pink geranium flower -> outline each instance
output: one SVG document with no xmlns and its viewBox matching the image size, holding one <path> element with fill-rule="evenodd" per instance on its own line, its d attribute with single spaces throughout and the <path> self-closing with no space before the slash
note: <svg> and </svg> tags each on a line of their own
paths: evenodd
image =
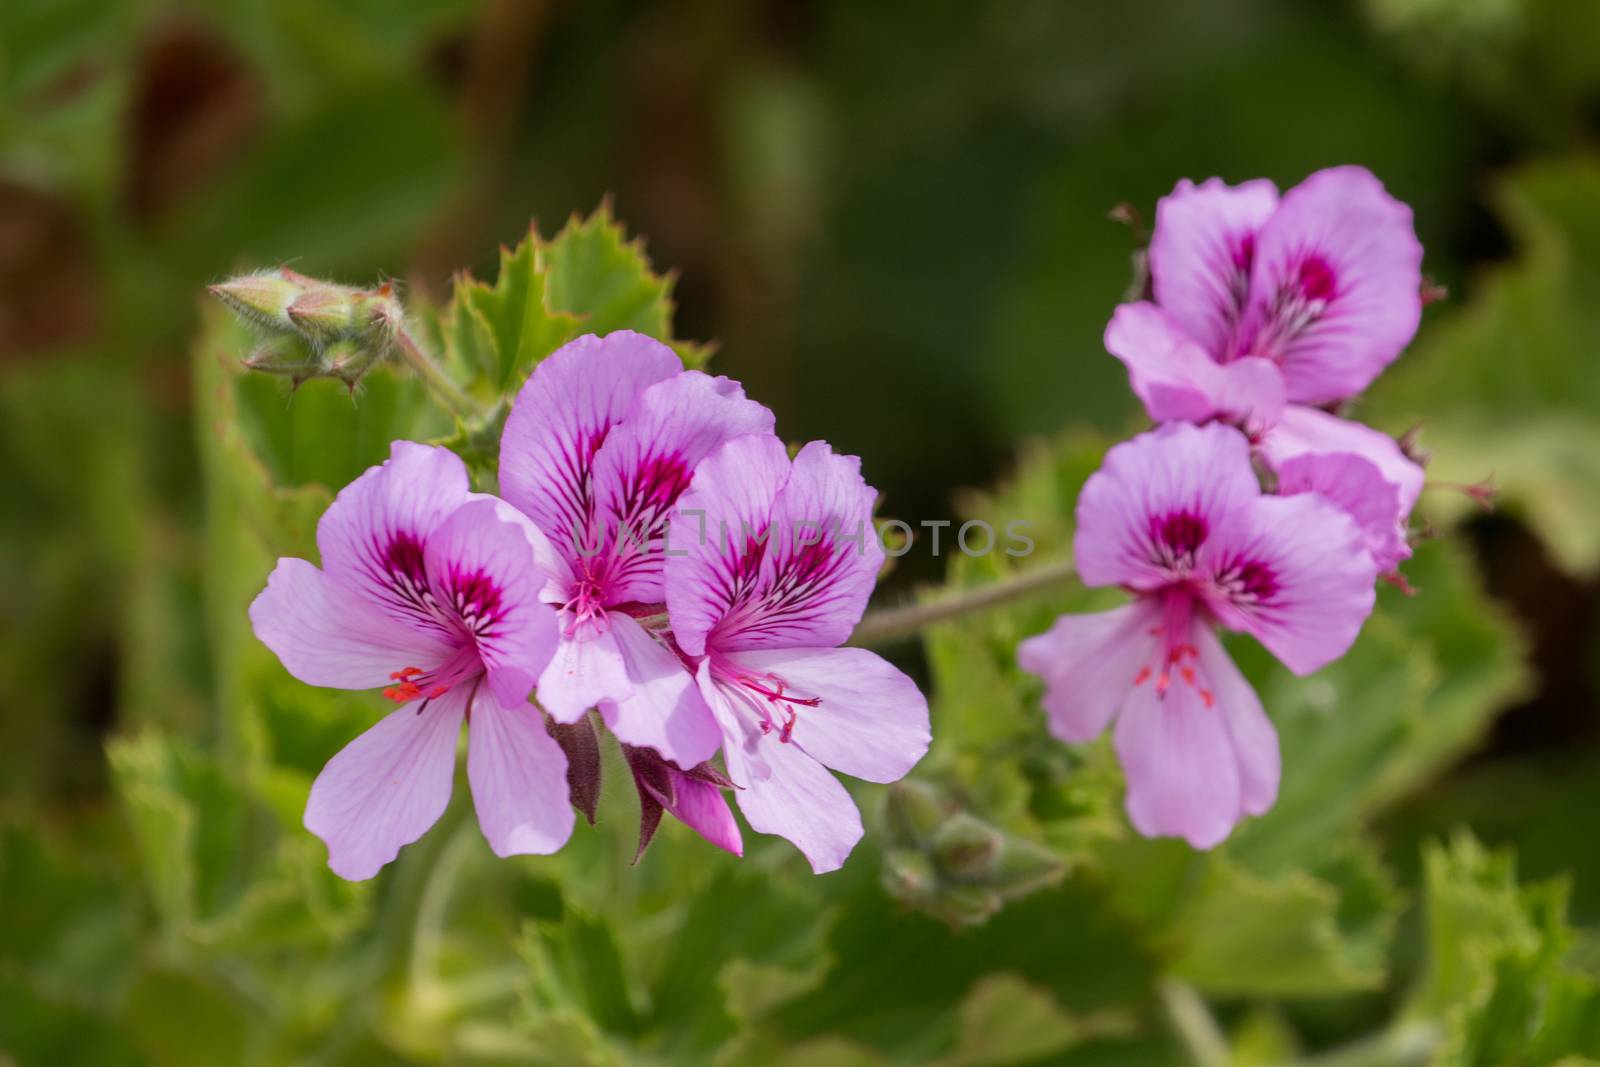
<svg viewBox="0 0 1600 1067">
<path fill-rule="evenodd" d="M 1137 830 L 1148 836 L 1181 836 L 1198 848 L 1212 848 L 1243 817 L 1268 811 L 1276 797 L 1280 771 L 1277 737 L 1254 692 L 1231 661 L 1217 636 L 1218 627 L 1250 633 L 1298 675 L 1314 671 L 1347 651 L 1373 606 L 1376 566 L 1352 517 L 1316 494 L 1264 496 L 1252 470 L 1249 443 L 1242 433 L 1218 422 L 1199 426 L 1171 423 L 1111 449 L 1079 496 L 1074 552 L 1079 575 L 1087 586 L 1122 585 L 1135 595 L 1132 604 L 1099 614 L 1062 616 L 1050 631 L 1021 643 L 1018 663 L 1047 683 L 1044 701 L 1053 734 L 1070 743 L 1088 742 L 1116 718 L 1115 744 L 1128 781 L 1126 807 Z"/>
<path fill-rule="evenodd" d="M 560 723 L 574 722 L 594 706 L 622 742 L 654 749 L 683 768 L 693 768 L 713 755 L 722 737 L 692 678 L 665 638 L 645 621 L 663 610 L 662 550 L 667 519 L 702 458 L 725 441 L 743 434 L 771 432 L 774 417 L 766 408 L 745 398 L 737 383 L 684 369 L 668 346 L 635 332 L 621 331 L 604 337 L 584 336 L 564 346 L 539 365 L 520 392 L 506 424 L 501 445 L 500 480 L 503 495 L 543 532 L 553 550 L 545 563 L 555 577 L 542 595 L 560 611 L 560 636 L 555 655 L 538 679 L 538 702 Z"/>
<path fill-rule="evenodd" d="M 557 641 L 554 613 L 537 598 L 547 578 L 536 561 L 541 535 L 504 501 L 471 492 L 464 464 L 448 450 L 397 441 L 387 462 L 368 471 L 341 492 L 318 524 L 321 569 L 300 558 L 281 559 L 249 611 L 255 632 L 294 676 L 308 684 L 348 689 L 383 688 L 384 695 L 401 706 L 334 755 L 311 787 L 304 825 L 327 843 L 331 869 L 349 880 L 368 879 L 438 820 L 450 799 L 460 727 L 470 720 L 467 770 L 481 828 L 497 854 L 551 853 L 565 842 L 575 821 L 568 800 L 565 757 L 527 697 Z"/>
<path fill-rule="evenodd" d="M 720 725 L 728 778 L 737 786 L 737 803 L 754 829 L 783 836 L 800 848 L 818 874 L 840 867 L 862 834 L 860 815 L 849 794 L 828 769 L 882 784 L 902 778 L 922 756 L 930 741 L 927 701 L 909 678 L 870 651 L 836 647 L 848 637 L 864 610 L 884 558 L 870 519 L 875 493 L 860 477 L 858 459 L 833 454 L 825 443 L 811 442 L 791 463 L 782 444 L 768 434 L 732 440 L 701 463 L 673 521 L 673 553 L 666 561 L 666 595 L 674 636 L 683 653 L 697 662 L 699 689 Z"/>
<path fill-rule="evenodd" d="M 1423 485 L 1423 473 L 1386 435 L 1318 409 L 1348 399 L 1369 384 L 1410 342 L 1420 321 L 1422 247 L 1415 236 L 1410 209 L 1390 196 L 1365 168 L 1346 166 L 1319 171 L 1281 197 L 1270 181 L 1258 180 L 1231 187 L 1214 178 L 1199 185 L 1184 180 L 1159 203 L 1149 253 L 1154 300 L 1121 305 L 1106 330 L 1105 346 L 1128 367 L 1132 387 L 1156 422 L 1229 420 L 1247 429 L 1276 471 L 1298 456 L 1340 453 L 1376 468 L 1359 476 L 1363 484 L 1392 486 L 1393 513 L 1378 517 L 1371 496 L 1359 497 L 1361 522 L 1382 571 L 1410 556 L 1402 529 Z M 1331 468 L 1295 472 L 1296 483 L 1317 483 Z"/>
</svg>

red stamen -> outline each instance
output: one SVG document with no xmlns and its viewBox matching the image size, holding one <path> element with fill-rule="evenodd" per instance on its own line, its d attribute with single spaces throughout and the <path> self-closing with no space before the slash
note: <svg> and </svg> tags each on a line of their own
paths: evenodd
<svg viewBox="0 0 1600 1067">
<path fill-rule="evenodd" d="M 1203 688 L 1199 690 L 1199 694 L 1205 707 L 1209 710 L 1215 708 L 1215 699 L 1214 694 L 1210 691 Z"/>
<path fill-rule="evenodd" d="M 420 687 L 413 681 L 408 679 L 403 681 L 398 685 L 386 688 L 382 695 L 394 702 L 403 704 L 415 699 L 421 695 Z"/>
<path fill-rule="evenodd" d="M 1138 673 L 1135 678 L 1133 683 L 1136 687 L 1143 684 L 1148 681 L 1152 674 L 1152 669 L 1148 666 L 1144 666 Z"/>
</svg>

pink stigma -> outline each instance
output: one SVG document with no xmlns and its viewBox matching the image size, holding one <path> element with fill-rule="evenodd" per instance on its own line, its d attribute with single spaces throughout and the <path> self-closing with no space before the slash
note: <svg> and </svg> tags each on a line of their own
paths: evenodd
<svg viewBox="0 0 1600 1067">
<path fill-rule="evenodd" d="M 768 713 L 759 724 L 763 734 L 770 734 L 775 727 L 779 732 L 779 742 L 790 743 L 797 716 L 797 707 L 819 707 L 822 703 L 822 697 L 802 698 L 785 694 L 786 683 L 777 675 L 768 674 L 759 678 L 747 675 L 740 675 L 735 679 L 739 684 L 764 698 L 768 704 L 782 712 L 786 717 L 781 726 L 775 724 Z M 763 680 L 770 683 L 770 688 L 762 684 Z"/>
<path fill-rule="evenodd" d="M 605 628 L 607 612 L 601 579 L 591 573 L 585 575 L 574 583 L 569 600 L 564 603 L 561 610 L 569 617 L 563 632 L 563 637 L 572 638 L 585 624 L 594 623 L 602 633 Z"/>
<path fill-rule="evenodd" d="M 1141 666 L 1131 682 L 1137 688 L 1154 679 L 1154 688 L 1158 697 L 1164 697 L 1175 683 L 1186 686 L 1195 691 L 1205 708 L 1212 709 L 1215 705 L 1215 694 L 1202 684 L 1204 680 L 1198 670 L 1199 649 L 1187 640 L 1192 627 L 1194 604 L 1188 593 L 1181 589 L 1171 589 L 1164 594 L 1163 623 L 1150 629 L 1150 635 L 1157 638 L 1156 659 Z"/>
</svg>

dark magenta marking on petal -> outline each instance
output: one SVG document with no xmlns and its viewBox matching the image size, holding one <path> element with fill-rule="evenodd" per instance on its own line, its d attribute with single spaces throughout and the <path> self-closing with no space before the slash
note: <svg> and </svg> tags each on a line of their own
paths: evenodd
<svg viewBox="0 0 1600 1067">
<path fill-rule="evenodd" d="M 1204 541 L 1208 533 L 1208 526 L 1203 518 L 1191 512 L 1184 511 L 1167 515 L 1160 520 L 1157 535 L 1159 540 L 1175 553 L 1192 556 Z"/>
<path fill-rule="evenodd" d="M 1254 560 L 1234 560 L 1226 567 L 1218 571 L 1213 584 L 1231 600 L 1239 604 L 1260 604 L 1270 601 L 1279 590 L 1280 585 L 1273 569 L 1267 564 Z"/>
<path fill-rule="evenodd" d="M 391 577 L 408 579 L 413 585 L 420 586 L 425 580 L 426 572 L 423 546 L 418 538 L 408 531 L 401 531 L 394 534 L 382 554 L 383 566 Z"/>
<path fill-rule="evenodd" d="M 1239 236 L 1232 249 L 1232 264 L 1235 270 L 1248 276 L 1253 266 L 1256 244 L 1256 235 L 1252 232 L 1248 232 Z"/>
<path fill-rule="evenodd" d="M 1154 560 L 1158 565 L 1172 570 L 1185 571 L 1193 566 L 1196 554 L 1209 535 L 1209 525 L 1203 517 L 1190 509 L 1151 516 L 1149 533 L 1155 547 Z"/>
<path fill-rule="evenodd" d="M 481 569 L 463 573 L 452 568 L 448 581 L 451 605 L 461 626 L 474 637 L 487 638 L 494 636 L 492 627 L 504 617 L 505 609 L 503 592 L 499 585 Z"/>
<path fill-rule="evenodd" d="M 1298 282 L 1301 294 L 1308 300 L 1325 302 L 1330 300 L 1337 294 L 1336 276 L 1331 266 L 1322 257 L 1313 255 L 1302 260 L 1298 269 Z"/>
</svg>

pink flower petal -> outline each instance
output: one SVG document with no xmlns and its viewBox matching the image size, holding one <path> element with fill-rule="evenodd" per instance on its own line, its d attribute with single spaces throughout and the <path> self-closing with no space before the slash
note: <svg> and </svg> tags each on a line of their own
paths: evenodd
<svg viewBox="0 0 1600 1067">
<path fill-rule="evenodd" d="M 569 838 L 576 818 L 569 800 L 566 757 L 558 743 L 549 735 L 539 710 L 527 703 L 504 705 L 490 694 L 481 691 L 473 706 L 469 732 L 467 769 L 479 825 L 496 855 L 547 854 L 557 851 Z"/>
<path fill-rule="evenodd" d="M 1397 486 L 1385 479 L 1378 467 L 1361 455 L 1342 453 L 1308 453 L 1293 457 L 1278 467 L 1278 494 L 1292 496 L 1307 492 L 1316 493 L 1348 514 L 1357 524 L 1380 572 L 1387 572 L 1412 555 L 1408 541 Z"/>
<path fill-rule="evenodd" d="M 738 786 L 737 803 L 754 830 L 785 837 L 806 856 L 815 874 L 839 869 L 863 833 L 859 812 L 846 789 L 824 767 L 795 744 L 780 742 L 776 733 L 763 734 L 743 698 L 712 679 L 709 660 L 701 663 L 698 680 L 702 693 L 722 727 L 725 736 L 724 759 L 730 777 Z"/>
<path fill-rule="evenodd" d="M 558 642 L 553 657 L 538 679 L 537 702 L 559 723 L 574 723 L 602 702 L 626 699 L 633 693 L 624 659 L 607 621 L 582 623 L 570 634 L 563 633 Z M 558 617 L 558 625 L 566 628 L 568 616 L 564 613 Z"/>
<path fill-rule="evenodd" d="M 1147 301 L 1121 305 L 1114 314 L 1105 334 L 1105 347 L 1128 367 L 1131 386 L 1153 420 L 1160 422 L 1178 420 L 1202 422 L 1219 416 L 1254 428 L 1269 426 L 1281 415 L 1284 405 L 1284 387 L 1280 371 L 1269 361 L 1250 357 L 1217 364 L 1164 310 Z"/>
<path fill-rule="evenodd" d="M 1250 461 L 1248 441 L 1240 432 L 1218 422 L 1202 426 L 1171 423 L 1110 448 L 1099 471 L 1089 478 L 1078 499 L 1074 552 L 1079 574 L 1086 586 L 1126 585 L 1139 590 L 1152 590 L 1186 578 L 1215 530 L 1253 502 L 1261 493 Z"/>
<path fill-rule="evenodd" d="M 431 635 L 399 624 L 338 584 L 329 581 L 326 575 L 304 559 L 280 558 L 263 592 L 253 602 L 248 612 L 257 637 L 277 655 L 291 674 L 307 684 L 347 689 L 366 689 L 390 684 L 390 674 L 411 665 L 430 670 L 451 656 L 450 646 Z"/>
<path fill-rule="evenodd" d="M 1342 655 L 1353 642 L 1373 606 L 1376 565 L 1353 518 L 1315 493 L 1288 497 L 1261 497 L 1250 509 L 1218 527 L 1202 551 L 1200 564 L 1209 581 L 1202 589 L 1207 604 L 1225 626 L 1252 634 L 1291 670 L 1306 675 Z"/>
<path fill-rule="evenodd" d="M 304 826 L 329 846 L 329 866 L 342 877 L 354 881 L 369 879 L 396 856 L 400 848 L 418 839 L 441 816 L 450 799 L 457 744 L 467 693 L 453 690 L 419 711 L 420 703 L 409 704 L 393 712 L 351 742 L 328 762 L 313 784 L 304 816 Z"/>
<path fill-rule="evenodd" d="M 768 545 L 762 553 L 756 582 L 714 632 L 713 644 L 722 649 L 829 647 L 846 640 L 864 612 L 885 557 L 871 519 L 876 492 L 861 479 L 859 458 L 834 454 L 825 442 L 814 441 L 802 448 L 791 466 L 789 477 L 773 503 Z"/>
<path fill-rule="evenodd" d="M 1285 194 L 1276 212 L 1260 232 L 1250 283 L 1250 298 L 1241 332 L 1249 353 L 1275 359 L 1283 368 L 1290 402 L 1315 406 L 1348 398 L 1367 386 L 1412 341 L 1420 321 L 1422 246 L 1415 235 L 1410 208 L 1390 196 L 1376 177 L 1362 167 L 1344 166 L 1319 171 Z"/>
<path fill-rule="evenodd" d="M 693 778 L 669 766 L 668 773 L 672 775 L 675 787 L 674 803 L 665 806 L 673 815 L 712 844 L 736 856 L 743 856 L 742 835 L 722 789 L 708 782 Z"/>
<path fill-rule="evenodd" d="M 464 504 L 429 535 L 424 557 L 433 602 L 475 640 L 478 657 L 487 671 L 489 685 L 502 705 L 523 704 L 554 652 L 557 639 L 555 611 L 537 598 L 546 578 L 535 562 L 534 548 L 508 503 L 480 496 Z"/>
<path fill-rule="evenodd" d="M 1213 695 L 1216 708 L 1227 731 L 1237 761 L 1242 815 L 1260 815 L 1270 809 L 1276 800 L 1281 773 L 1281 761 L 1276 731 L 1264 712 L 1259 698 L 1228 655 L 1214 630 L 1208 624 L 1194 627 L 1192 641 L 1197 650 L 1197 668 L 1201 681 Z"/>
<path fill-rule="evenodd" d="M 594 459 L 594 490 L 602 523 L 601 538 L 607 558 L 604 569 L 607 603 L 656 603 L 664 600 L 662 540 L 667 520 L 698 464 L 713 450 L 735 437 L 772 431 L 774 420 L 771 411 L 746 397 L 737 382 L 692 371 L 661 380 L 644 391 L 627 418 L 610 433 Z"/>
<path fill-rule="evenodd" d="M 1155 299 L 1190 337 L 1215 359 L 1226 358 L 1244 308 L 1257 236 L 1278 205 L 1277 188 L 1268 180 L 1252 180 L 1232 188 L 1214 177 L 1198 185 L 1186 180 L 1180 181 L 1174 191 L 1158 203 L 1149 256 Z"/>
<path fill-rule="evenodd" d="M 721 744 L 721 731 L 702 697 L 689 669 L 667 648 L 631 618 L 617 613 L 610 613 L 611 635 L 620 652 L 632 692 L 623 699 L 600 701 L 599 708 L 607 724 L 620 741 L 636 746 L 650 748 L 682 767 L 693 767 L 709 759 Z"/>
<path fill-rule="evenodd" d="M 690 489 L 681 497 L 672 521 L 670 545 L 665 563 L 666 598 L 675 639 L 687 655 L 698 656 L 704 653 L 708 633 L 731 612 L 741 582 L 754 582 L 759 560 L 746 552 L 747 541 L 765 536 L 774 501 L 788 478 L 790 463 L 782 443 L 770 435 L 753 435 L 728 442 L 697 466 Z"/>
<path fill-rule="evenodd" d="M 1351 453 L 1361 456 L 1376 466 L 1386 480 L 1396 486 L 1399 499 L 1401 521 L 1405 520 L 1419 497 L 1425 481 L 1425 472 L 1418 464 L 1407 458 L 1393 437 L 1362 424 L 1309 407 L 1290 405 L 1277 424 L 1258 442 L 1258 448 L 1275 470 L 1291 459 L 1304 454 Z"/>
<path fill-rule="evenodd" d="M 420 588 L 424 581 L 423 550 L 431 533 L 470 498 L 467 473 L 461 460 L 447 449 L 399 441 L 393 444 L 388 462 L 370 469 L 342 490 L 319 522 L 317 538 L 325 573 L 332 579 L 407 627 L 423 630 L 445 640 L 453 639 L 449 628 L 417 605 L 406 589 Z"/>
<path fill-rule="evenodd" d="M 1126 809 L 1136 829 L 1145 836 L 1181 836 L 1197 849 L 1210 849 L 1226 838 L 1242 813 L 1238 758 L 1223 719 L 1213 708 L 1207 708 L 1196 685 L 1172 684 L 1162 695 L 1152 683 L 1136 687 L 1116 725 L 1115 746 L 1127 780 Z"/>
<path fill-rule="evenodd" d="M 765 681 L 764 687 L 805 699 L 821 698 L 817 706 L 792 705 L 795 718 L 791 742 L 826 767 L 867 781 L 886 783 L 899 780 L 924 756 L 931 740 L 927 700 L 912 680 L 873 652 L 856 648 L 751 650 L 721 655 L 718 662 L 726 668 Z"/>
<path fill-rule="evenodd" d="M 1049 631 L 1022 641 L 1017 650 L 1020 667 L 1041 677 L 1046 683 L 1043 705 L 1048 715 L 1052 734 L 1068 743 L 1084 743 L 1099 735 L 1127 701 L 1142 670 L 1156 659 L 1158 637 L 1154 631 L 1161 618 L 1160 602 L 1155 598 L 1140 597 L 1126 606 L 1095 614 L 1060 616 Z"/>
<path fill-rule="evenodd" d="M 502 494 L 512 505 L 530 517 L 565 559 L 576 559 L 576 546 L 591 543 L 595 510 L 591 475 L 594 458 L 610 431 L 629 414 L 640 395 L 652 384 L 682 372 L 681 361 L 665 344 L 632 331 L 619 331 L 602 337 L 587 334 L 559 348 L 535 368 L 515 400 L 502 436 L 499 473 Z"/>
</svg>

